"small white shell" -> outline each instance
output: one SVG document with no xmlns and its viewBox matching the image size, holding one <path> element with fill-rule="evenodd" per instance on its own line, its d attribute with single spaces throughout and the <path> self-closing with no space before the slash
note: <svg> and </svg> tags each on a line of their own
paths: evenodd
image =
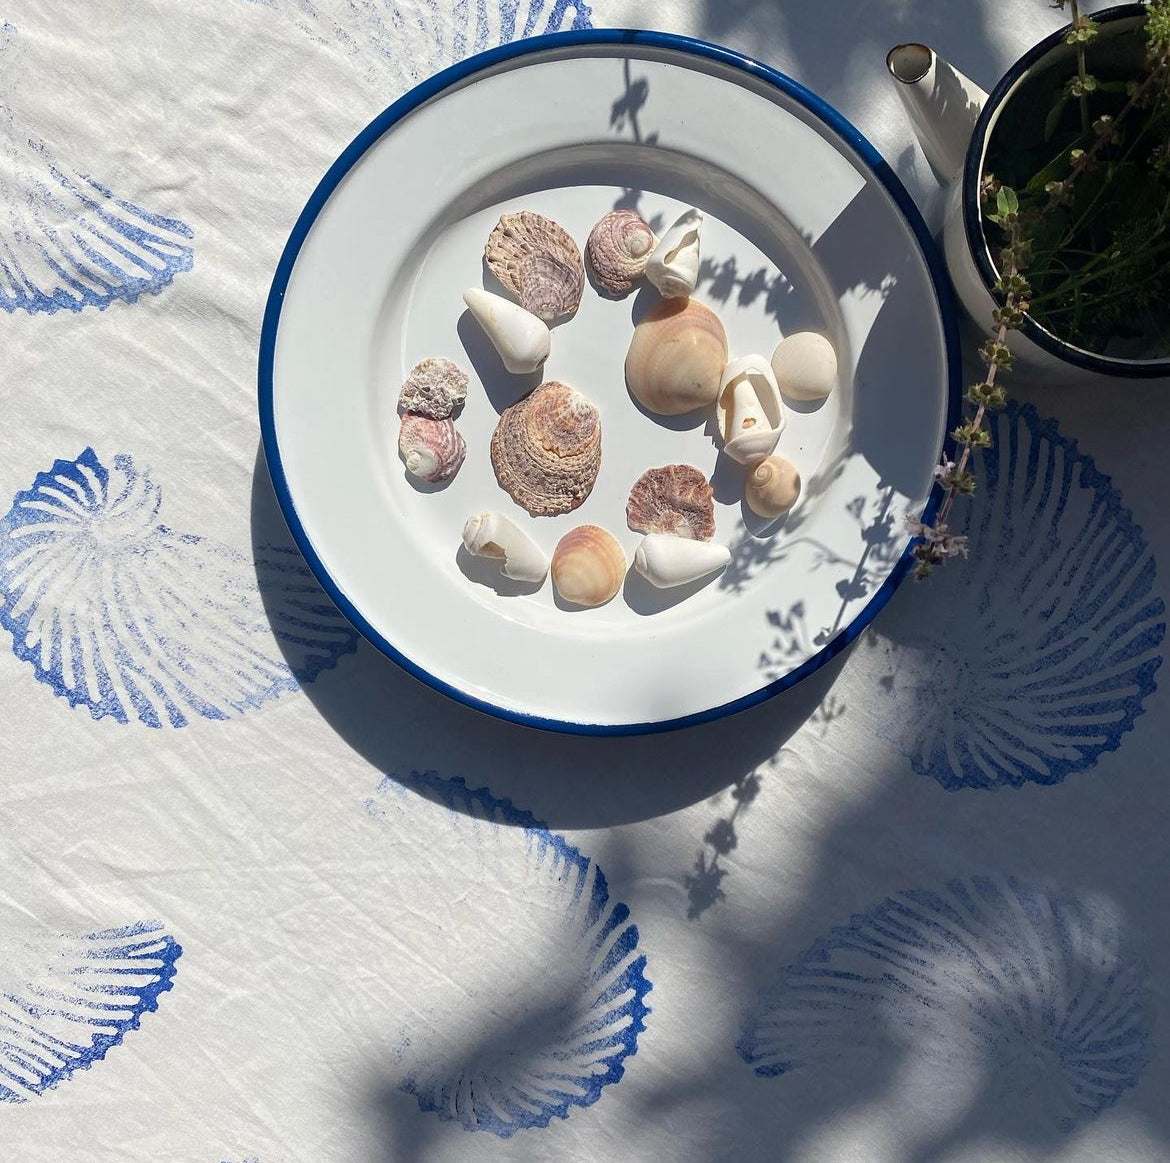
<svg viewBox="0 0 1170 1163">
<path fill-rule="evenodd" d="M 667 534 L 649 534 L 640 543 L 634 554 L 634 568 L 656 588 L 669 588 L 689 583 L 723 569 L 730 561 L 730 553 L 726 546 L 710 542 L 703 542 Z"/>
<path fill-rule="evenodd" d="M 785 418 L 779 390 L 769 362 L 764 356 L 753 354 L 731 361 L 725 366 L 716 405 L 718 426 L 724 442 L 724 451 L 735 460 L 746 465 L 767 457 L 774 449 L 785 424 Z"/>
<path fill-rule="evenodd" d="M 506 369 L 513 374 L 524 374 L 536 371 L 548 357 L 551 344 L 551 333 L 543 321 L 517 304 L 480 288 L 469 288 L 463 295 L 464 302 L 499 354 Z"/>
<path fill-rule="evenodd" d="M 463 544 L 468 553 L 477 556 L 494 558 L 502 561 L 501 572 L 505 577 L 522 582 L 541 582 L 549 570 L 549 559 L 530 536 L 506 516 L 497 512 L 485 512 L 472 517 L 466 523 L 463 532 Z"/>
<path fill-rule="evenodd" d="M 782 392 L 794 400 L 809 401 L 823 399 L 829 395 L 836 383 L 838 367 L 834 349 L 825 337 L 815 332 L 799 332 L 782 339 L 771 357 L 771 367 Z"/>
<path fill-rule="evenodd" d="M 745 484 L 745 498 L 749 507 L 756 515 L 769 520 L 777 518 L 790 510 L 799 498 L 801 487 L 801 478 L 795 466 L 783 456 L 770 456 L 753 466 Z"/>
<path fill-rule="evenodd" d="M 700 262 L 700 232 L 704 219 L 703 212 L 693 208 L 678 218 L 663 236 L 647 262 L 645 276 L 665 298 L 688 297 L 697 286 Z"/>
</svg>

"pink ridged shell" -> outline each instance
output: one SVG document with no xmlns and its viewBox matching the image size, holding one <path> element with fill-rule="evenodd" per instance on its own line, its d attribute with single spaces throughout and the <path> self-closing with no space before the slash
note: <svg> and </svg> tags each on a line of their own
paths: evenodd
<svg viewBox="0 0 1170 1163">
<path fill-rule="evenodd" d="M 436 420 L 448 418 L 466 399 L 469 380 L 467 374 L 451 361 L 441 357 L 424 359 L 414 367 L 400 390 L 399 407 L 403 412 L 412 412 Z"/>
<path fill-rule="evenodd" d="M 586 256 L 597 284 L 610 294 L 619 297 L 628 294 L 644 273 L 649 258 L 657 242 L 653 230 L 636 212 L 629 210 L 618 210 L 606 214 L 592 229 L 586 245 Z"/>
<path fill-rule="evenodd" d="M 484 250 L 484 257 L 491 272 L 519 301 L 524 308 L 547 323 L 575 312 L 581 300 L 584 284 L 584 269 L 580 252 L 573 238 L 557 223 L 531 210 L 503 215 L 491 233 Z"/>
<path fill-rule="evenodd" d="M 598 409 L 583 396 L 563 383 L 550 380 L 504 411 L 491 438 L 491 460 L 499 482 L 515 501 L 533 515 L 557 515 L 576 509 L 588 496 L 596 480 L 601 462 L 601 427 Z"/>
<path fill-rule="evenodd" d="M 630 528 L 639 532 L 669 534 L 700 541 L 710 541 L 715 531 L 713 487 L 698 469 L 686 464 L 672 464 L 647 470 L 632 487 L 626 509 L 627 521 Z"/>
<path fill-rule="evenodd" d="M 441 483 L 451 479 L 461 467 L 466 454 L 465 442 L 450 418 L 437 420 L 413 413 L 406 413 L 402 418 L 399 436 L 399 452 L 409 472 L 421 479 L 434 483 Z"/>
</svg>

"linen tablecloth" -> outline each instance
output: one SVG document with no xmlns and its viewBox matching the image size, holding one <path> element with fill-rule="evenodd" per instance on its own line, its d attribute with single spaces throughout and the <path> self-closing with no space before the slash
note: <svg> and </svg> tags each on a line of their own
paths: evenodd
<svg viewBox="0 0 1170 1163">
<path fill-rule="evenodd" d="M 0 1094 L 3 1158 L 29 1163 L 328 1163 L 451 1160 L 1118 1160 L 1170 1159 L 1167 699 L 1157 682 L 1165 648 L 1163 557 L 1170 551 L 1162 439 L 1170 420 L 1164 385 L 1112 383 L 1039 391 L 1017 375 L 971 510 L 972 555 L 919 586 L 908 583 L 851 652 L 777 700 L 717 724 L 659 737 L 610 740 L 543 735 L 468 711 L 419 684 L 363 643 L 319 591 L 283 526 L 258 446 L 255 369 L 262 305 L 288 230 L 324 169 L 364 124 L 411 85 L 475 50 L 552 29 L 641 25 L 725 42 L 782 69 L 833 103 L 878 146 L 936 226 L 941 197 L 884 75 L 884 51 L 898 41 L 926 41 L 984 87 L 1062 16 L 1041 2 L 608 0 L 17 0 L 0 14 L 0 645 L 5 764 L 0 804 Z M 774 671 L 816 628 L 781 604 L 760 668 Z"/>
</svg>

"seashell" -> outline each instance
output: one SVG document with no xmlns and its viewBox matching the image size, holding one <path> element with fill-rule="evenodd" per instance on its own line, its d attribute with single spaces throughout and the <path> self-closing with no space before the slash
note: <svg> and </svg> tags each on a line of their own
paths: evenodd
<svg viewBox="0 0 1170 1163">
<path fill-rule="evenodd" d="M 775 447 L 785 423 L 784 414 L 779 391 L 769 363 L 762 355 L 749 355 L 728 363 L 723 371 L 717 406 L 717 422 L 724 444 L 724 451 L 735 460 L 743 464 L 751 464 L 768 456 Z"/>
<path fill-rule="evenodd" d="M 673 464 L 645 471 L 631 489 L 626 509 L 627 523 L 631 529 L 645 533 L 670 534 L 702 541 L 710 540 L 715 530 L 713 489 L 708 480 L 697 468 L 683 464 Z"/>
<path fill-rule="evenodd" d="M 39 1096 L 81 1070 L 87 1070 L 140 1025 L 143 1016 L 157 1010 L 160 995 L 170 990 L 182 949 L 157 921 L 79 935 L 51 934 L 31 936 L 6 934 L 3 940 L 3 972 L 0 976 L 0 1102 L 24 1102 Z"/>
<path fill-rule="evenodd" d="M 646 277 L 665 298 L 688 297 L 697 286 L 700 264 L 700 246 L 699 237 L 704 218 L 702 211 L 692 208 L 678 218 L 663 236 L 647 261 L 645 272 Z"/>
<path fill-rule="evenodd" d="M 423 360 L 414 367 L 400 391 L 398 407 L 403 411 L 418 414 L 434 420 L 441 420 L 450 417 L 465 401 L 469 384 L 468 375 L 449 359 L 438 357 Z"/>
<path fill-rule="evenodd" d="M 771 359 L 771 367 L 782 392 L 794 400 L 808 401 L 823 399 L 830 394 L 836 383 L 838 367 L 834 348 L 824 336 L 813 332 L 799 332 L 782 339 L 775 349 Z"/>
<path fill-rule="evenodd" d="M 611 600 L 621 587 L 627 570 L 627 561 L 621 545 L 611 533 L 597 525 L 582 525 L 572 530 L 561 538 L 553 554 L 551 565 L 553 583 L 562 600 L 584 606 L 599 606 Z"/>
<path fill-rule="evenodd" d="M 660 533 L 651 533 L 644 538 L 635 551 L 634 568 L 656 588 L 669 588 L 686 584 L 725 568 L 731 558 L 729 550 L 723 545 Z"/>
<path fill-rule="evenodd" d="M 1157 687 L 1166 633 L 1165 607 L 1151 543 L 1108 478 L 1051 419 L 1040 416 L 1033 407 L 1012 404 L 987 418 L 992 444 L 975 455 L 980 488 L 954 528 L 969 537 L 970 558 L 959 569 L 939 570 L 911 612 L 894 606 L 862 663 L 874 667 L 869 683 L 893 675 L 878 731 L 917 771 L 950 790 L 1054 785 L 1095 765 L 1122 744 Z"/>
<path fill-rule="evenodd" d="M 409 473 L 430 483 L 441 483 L 449 480 L 457 473 L 465 458 L 467 445 L 451 419 L 437 420 L 407 412 L 402 418 L 398 443 L 399 453 Z"/>
<path fill-rule="evenodd" d="M 752 512 L 765 519 L 774 519 L 789 511 L 797 501 L 801 487 L 801 478 L 795 466 L 783 456 L 770 456 L 754 465 L 745 483 L 745 499 Z"/>
<path fill-rule="evenodd" d="M 487 512 L 472 517 L 466 523 L 463 532 L 463 543 L 468 553 L 477 556 L 495 558 L 502 560 L 501 571 L 505 577 L 522 582 L 541 582 L 549 570 L 549 559 L 530 536 L 506 516 L 496 512 Z"/>
<path fill-rule="evenodd" d="M 635 328 L 625 363 L 625 374 L 630 392 L 650 412 L 662 415 L 678 415 L 712 404 L 718 396 L 720 379 L 728 354 L 726 333 L 718 317 L 706 307 L 690 299 L 668 299 L 656 305 Z"/>
<path fill-rule="evenodd" d="M 598 284 L 611 295 L 623 296 L 629 293 L 645 271 L 650 255 L 657 243 L 653 229 L 633 210 L 618 210 L 606 214 L 594 227 L 589 236 L 586 247 L 586 256 Z"/>
<path fill-rule="evenodd" d="M 515 501 L 533 515 L 555 515 L 569 512 L 582 504 L 594 487 L 601 461 L 601 427 L 598 409 L 582 395 L 563 383 L 550 380 L 504 411 L 493 434 L 491 444 L 491 460 L 499 482 Z"/>
<path fill-rule="evenodd" d="M 613 895 L 597 862 L 513 803 L 431 771 L 383 778 L 365 807 L 387 845 L 421 875 L 369 886 L 361 901 L 382 926 L 408 907 L 420 907 L 429 920 L 430 958 L 417 967 L 402 961 L 402 971 L 408 978 L 401 1007 L 386 993 L 381 999 L 401 1046 L 392 1064 L 396 1082 L 422 1109 L 469 1131 L 508 1138 L 593 1105 L 620 1081 L 638 1047 L 649 1007 L 648 961 L 629 907 Z M 436 842 L 455 856 L 445 869 L 442 893 L 425 874 L 428 848 Z M 515 972 L 535 948 L 555 951 L 533 976 Z M 465 900 L 470 910 L 458 926 L 443 923 L 448 900 Z M 477 932 L 475 957 L 465 956 L 469 925 Z M 474 1045 L 458 1033 L 470 1024 L 477 1030 Z"/>
<path fill-rule="evenodd" d="M 13 499 L 11 508 L 0 520 L 0 625 L 11 634 L 13 655 L 31 666 L 37 679 L 74 707 L 86 707 L 93 717 L 160 728 L 183 728 L 193 719 L 227 720 L 255 709 L 311 681 L 357 647 L 357 633 L 324 594 L 293 545 L 259 545 L 248 556 L 211 539 L 177 529 L 159 519 L 164 497 L 158 484 L 127 455 L 114 456 L 109 466 L 90 448 L 73 460 L 58 460 Z"/>
<path fill-rule="evenodd" d="M 545 323 L 519 305 L 480 288 L 469 288 L 463 295 L 464 302 L 495 348 L 507 370 L 514 374 L 527 374 L 535 371 L 548 359 L 551 343 L 551 335 Z"/>
<path fill-rule="evenodd" d="M 785 968 L 764 992 L 746 1020 L 736 1049 L 757 1074 L 768 1079 L 803 1070 L 830 1103 L 844 1098 L 851 1078 L 879 1076 L 903 1059 L 905 1032 L 912 1032 L 915 1056 L 928 1068 L 916 1074 L 918 1090 L 905 1096 L 909 1103 L 935 1103 L 958 1079 L 985 1078 L 990 1084 L 979 1100 L 1007 1122 L 1047 1137 L 1097 1117 L 1137 1084 L 1152 1056 L 1153 1017 L 1148 977 L 1126 933 L 1132 926 L 1098 894 L 1050 891 L 1006 877 L 975 876 L 949 881 L 939 889 L 904 889 L 831 931 Z M 961 1108 L 945 1118 L 962 1119 Z"/>
<path fill-rule="evenodd" d="M 557 223 L 537 213 L 524 210 L 517 213 L 503 215 L 491 233 L 484 250 L 484 257 L 490 270 L 501 283 L 516 295 L 522 307 L 547 323 L 575 312 L 581 300 L 584 283 L 584 270 L 580 252 L 573 238 Z"/>
</svg>

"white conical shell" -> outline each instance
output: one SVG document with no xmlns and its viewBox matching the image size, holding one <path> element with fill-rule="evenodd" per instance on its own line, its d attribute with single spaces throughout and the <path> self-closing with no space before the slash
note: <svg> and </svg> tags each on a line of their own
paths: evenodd
<svg viewBox="0 0 1170 1163">
<path fill-rule="evenodd" d="M 826 337 L 814 332 L 797 332 L 781 340 L 771 357 L 771 367 L 781 391 L 792 399 L 807 401 L 823 399 L 830 394 L 837 380 L 838 365 L 834 349 Z"/>
<path fill-rule="evenodd" d="M 464 302 L 491 341 L 507 370 L 514 374 L 526 374 L 536 371 L 549 356 L 552 333 L 543 321 L 517 304 L 480 288 L 469 288 L 463 295 Z"/>
<path fill-rule="evenodd" d="M 634 554 L 634 568 L 651 584 L 659 588 L 669 588 L 689 583 L 724 568 L 730 561 L 730 553 L 726 546 L 710 542 L 703 542 L 667 534 L 649 534 L 640 543 Z"/>
<path fill-rule="evenodd" d="M 697 286 L 700 263 L 700 232 L 704 219 L 702 212 L 692 208 L 678 218 L 663 236 L 647 261 L 645 276 L 665 298 L 688 297 Z"/>
<path fill-rule="evenodd" d="M 753 354 L 728 362 L 723 373 L 716 405 L 718 426 L 724 442 L 724 451 L 741 464 L 751 464 L 768 456 L 775 447 L 785 423 L 784 412 L 779 389 L 769 361 L 761 355 Z"/>
<path fill-rule="evenodd" d="M 501 572 L 505 577 L 522 582 L 541 582 L 549 570 L 549 559 L 530 536 L 506 516 L 497 512 L 487 512 L 471 517 L 463 529 L 463 543 L 468 553 L 475 556 L 488 557 L 502 560 Z"/>
</svg>

